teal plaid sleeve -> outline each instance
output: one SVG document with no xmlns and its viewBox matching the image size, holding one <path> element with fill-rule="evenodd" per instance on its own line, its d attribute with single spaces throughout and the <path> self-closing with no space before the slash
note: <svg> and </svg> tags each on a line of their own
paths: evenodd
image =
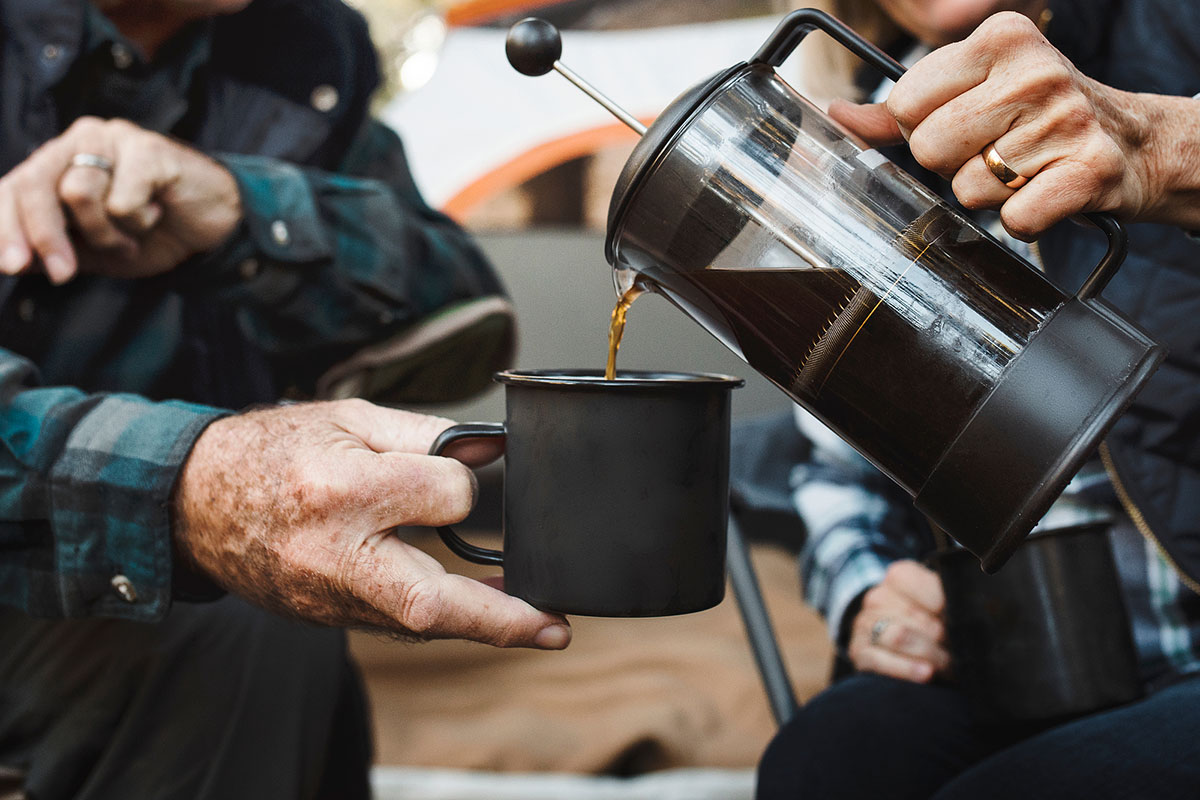
<svg viewBox="0 0 1200 800">
<path fill-rule="evenodd" d="M 471 238 L 450 219 L 428 207 L 413 182 L 398 136 L 378 122 L 370 121 L 363 129 L 337 172 L 325 172 L 259 156 L 217 155 L 237 180 L 244 208 L 244 224 L 221 248 L 179 269 L 182 290 L 214 290 L 241 309 L 243 327 L 271 361 L 279 385 L 310 396 L 322 371 L 456 301 L 504 293 L 493 271 Z"/>
<path fill-rule="evenodd" d="M 107 616 L 146 621 L 161 619 L 171 603 L 172 575 L 170 500 L 177 476 L 190 449 L 206 426 L 225 412 L 181 402 L 155 403 L 128 394 L 90 395 L 73 388 L 37 388 L 35 370 L 29 362 L 0 349 L 0 547 L 0 602 L 36 616 Z"/>
</svg>

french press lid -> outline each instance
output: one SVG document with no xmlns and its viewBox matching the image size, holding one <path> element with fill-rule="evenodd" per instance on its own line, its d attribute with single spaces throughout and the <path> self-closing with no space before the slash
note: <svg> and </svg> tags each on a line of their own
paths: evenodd
<svg viewBox="0 0 1200 800">
<path fill-rule="evenodd" d="M 609 208 L 605 246 L 606 259 L 613 264 L 616 260 L 615 246 L 624 217 L 648 174 L 669 153 L 681 134 L 710 101 L 750 67 L 745 61 L 717 73 L 688 89 L 671 102 L 647 129 L 586 84 L 581 85 L 578 76 L 567 74 L 568 78 L 641 135 L 641 139 L 632 151 L 616 182 Z M 556 27 L 539 18 L 526 18 L 512 27 L 506 41 L 506 53 L 511 64 L 517 71 L 530 76 L 542 75 L 553 69 L 564 70 L 559 60 L 562 49 L 561 37 Z"/>
</svg>

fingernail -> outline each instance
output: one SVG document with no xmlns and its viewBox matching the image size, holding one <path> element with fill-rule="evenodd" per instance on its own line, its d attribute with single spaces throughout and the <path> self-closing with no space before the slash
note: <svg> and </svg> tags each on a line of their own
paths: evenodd
<svg viewBox="0 0 1200 800">
<path fill-rule="evenodd" d="M 6 273 L 15 274 L 27 265 L 28 259 L 28 252 L 20 246 L 14 244 L 6 247 L 0 257 L 0 266 Z"/>
<path fill-rule="evenodd" d="M 565 648 L 571 640 L 571 630 L 569 626 L 561 624 L 555 624 L 546 627 L 539 632 L 534 639 L 534 644 L 539 648 L 549 650 L 560 650 Z"/>
<path fill-rule="evenodd" d="M 44 262 L 46 272 L 51 281 L 57 284 L 63 284 L 72 277 L 73 270 L 69 261 L 64 257 L 58 254 L 53 254 L 45 257 Z"/>
<path fill-rule="evenodd" d="M 919 664 L 914 667 L 914 676 L 918 682 L 923 682 L 929 680 L 932 676 L 932 666 L 928 664 Z"/>
</svg>

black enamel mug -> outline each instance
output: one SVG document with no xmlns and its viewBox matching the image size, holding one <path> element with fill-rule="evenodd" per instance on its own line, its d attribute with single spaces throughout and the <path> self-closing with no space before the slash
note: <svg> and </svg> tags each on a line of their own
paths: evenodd
<svg viewBox="0 0 1200 800">
<path fill-rule="evenodd" d="M 935 557 L 946 593 L 947 636 L 956 682 L 965 691 L 978 718 L 994 722 L 1063 720 L 1130 702 L 1142 696 L 1135 646 L 1105 522 L 1036 532 L 1018 546 L 1010 562 L 995 575 L 984 574 L 968 550 L 941 550 Z"/>
<path fill-rule="evenodd" d="M 539 608 L 569 614 L 617 617 L 663 616 L 699 611 L 716 605 L 724 598 L 729 471 L 731 390 L 743 381 L 722 375 L 622 371 L 612 382 L 593 370 L 501 371 L 494 378 L 506 387 L 505 423 L 466 423 L 448 428 L 429 451 L 438 456 L 463 439 L 496 438 L 504 442 L 503 551 L 490 550 L 465 542 L 449 526 L 437 529 L 448 548 L 467 561 L 503 566 L 505 591 Z"/>
</svg>

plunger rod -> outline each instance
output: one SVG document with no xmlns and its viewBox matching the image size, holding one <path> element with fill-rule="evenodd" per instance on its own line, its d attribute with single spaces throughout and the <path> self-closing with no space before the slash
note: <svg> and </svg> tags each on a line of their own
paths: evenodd
<svg viewBox="0 0 1200 800">
<path fill-rule="evenodd" d="M 553 69 L 602 106 L 640 136 L 646 132 L 646 126 L 620 106 L 570 69 L 560 61 L 556 60 L 553 65 Z"/>
<path fill-rule="evenodd" d="M 640 121 L 562 63 L 559 59 L 562 49 L 561 37 L 556 27 L 544 20 L 536 18 L 525 18 L 511 27 L 506 42 L 506 54 L 511 65 L 521 73 L 532 76 L 542 75 L 553 69 L 611 113 L 619 120 L 640 135 L 645 134 L 646 128 Z"/>
</svg>

